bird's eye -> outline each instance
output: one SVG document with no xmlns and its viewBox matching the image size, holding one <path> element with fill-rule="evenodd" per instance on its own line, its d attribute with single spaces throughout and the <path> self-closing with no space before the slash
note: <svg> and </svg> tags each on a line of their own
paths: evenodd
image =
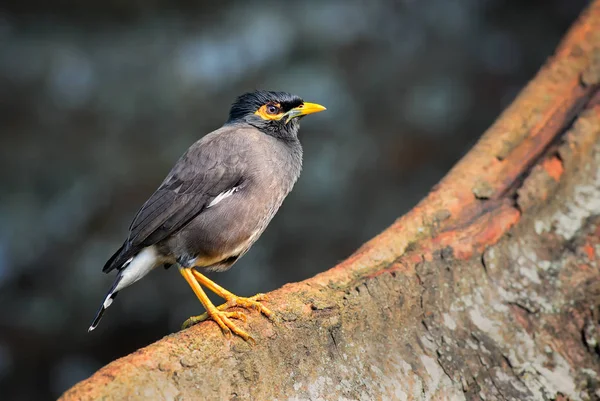
<svg viewBox="0 0 600 401">
<path fill-rule="evenodd" d="M 279 113 L 279 109 L 277 106 L 270 104 L 266 106 L 266 110 L 268 114 L 273 115 L 275 115 Z"/>
</svg>

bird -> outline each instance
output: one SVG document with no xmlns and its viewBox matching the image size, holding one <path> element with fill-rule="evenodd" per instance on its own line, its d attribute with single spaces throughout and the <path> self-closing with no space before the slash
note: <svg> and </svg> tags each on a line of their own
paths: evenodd
<svg viewBox="0 0 600 401">
<path fill-rule="evenodd" d="M 226 310 L 234 306 L 257 310 L 269 318 L 273 318 L 273 312 L 262 303 L 266 298 L 263 293 L 248 298 L 235 295 L 205 276 L 206 272 L 221 272 L 229 269 L 245 254 L 261 235 L 300 176 L 302 166 L 303 150 L 298 137 L 299 122 L 304 116 L 327 110 L 319 104 L 306 102 L 298 96 L 285 92 L 256 90 L 237 97 L 230 109 L 229 116 L 224 125 L 195 142 L 180 158 L 158 188 L 141 207 L 130 224 L 127 237 L 122 245 L 108 260 L 102 270 L 107 273 L 117 270 L 116 277 L 88 330 L 90 332 L 96 328 L 106 310 L 121 291 L 141 279 L 157 267 L 168 268 L 175 265 L 206 310 L 204 314 L 190 317 L 183 324 L 184 329 L 210 317 L 228 337 L 232 333 L 248 341 L 255 341 L 231 319 L 247 320 L 243 312 Z M 217 308 L 208 297 L 203 286 L 227 301 Z"/>
</svg>

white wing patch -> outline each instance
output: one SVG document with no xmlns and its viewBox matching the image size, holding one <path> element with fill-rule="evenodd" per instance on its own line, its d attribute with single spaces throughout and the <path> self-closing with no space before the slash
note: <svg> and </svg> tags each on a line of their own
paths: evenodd
<svg viewBox="0 0 600 401">
<path fill-rule="evenodd" d="M 234 187 L 230 189 L 219 194 L 208 204 L 207 208 L 213 207 L 214 206 L 223 200 L 229 197 L 235 193 L 238 189 L 238 187 Z"/>
</svg>

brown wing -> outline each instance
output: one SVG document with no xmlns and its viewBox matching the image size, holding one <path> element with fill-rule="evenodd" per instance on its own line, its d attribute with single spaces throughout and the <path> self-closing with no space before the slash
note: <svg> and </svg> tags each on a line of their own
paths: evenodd
<svg viewBox="0 0 600 401">
<path fill-rule="evenodd" d="M 145 247 L 155 244 L 175 233 L 204 210 L 211 201 L 221 193 L 241 184 L 246 167 L 240 149 L 235 149 L 232 137 L 224 132 L 217 135 L 212 134 L 195 143 L 180 159 L 158 189 L 146 202 L 138 212 L 130 225 L 128 238 L 123 245 L 107 262 L 103 269 L 106 273 L 116 268 L 118 269 L 129 259 Z"/>
</svg>

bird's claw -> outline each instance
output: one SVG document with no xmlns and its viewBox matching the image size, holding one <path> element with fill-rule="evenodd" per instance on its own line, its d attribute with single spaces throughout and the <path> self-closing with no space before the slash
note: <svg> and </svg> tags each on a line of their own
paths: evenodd
<svg viewBox="0 0 600 401">
<path fill-rule="evenodd" d="M 267 300 L 267 295 L 260 293 L 248 298 L 242 297 L 233 296 L 228 298 L 226 304 L 229 307 L 236 307 L 234 306 L 242 307 L 248 309 L 254 309 L 258 311 L 263 314 L 270 319 L 274 316 L 273 312 L 259 301 Z"/>
<path fill-rule="evenodd" d="M 243 330 L 239 328 L 230 320 L 231 318 L 240 319 L 246 322 L 246 316 L 241 312 L 233 312 L 221 311 L 216 308 L 210 311 L 210 315 L 211 319 L 215 321 L 220 327 L 225 335 L 228 337 L 233 333 L 241 337 L 246 341 L 251 341 L 249 342 L 255 343 L 254 339 L 247 333 Z"/>
<path fill-rule="evenodd" d="M 244 340 L 255 344 L 255 340 L 243 330 L 237 327 L 230 319 L 238 319 L 247 322 L 247 316 L 242 312 L 225 310 L 231 307 L 241 307 L 247 309 L 255 309 L 273 321 L 274 314 L 270 309 L 260 303 L 260 301 L 268 300 L 265 294 L 260 293 L 248 298 L 235 296 L 228 297 L 227 302 L 218 306 L 211 310 L 200 315 L 188 318 L 182 325 L 183 330 L 210 318 L 216 322 L 222 330 L 224 334 L 228 337 L 233 333 L 243 338 Z"/>
<path fill-rule="evenodd" d="M 209 319 L 210 315 L 206 312 L 197 316 L 193 316 L 187 319 L 182 325 L 182 329 L 185 329 Z M 223 312 L 227 318 L 239 319 L 246 323 L 248 317 L 242 312 L 233 311 L 235 312 Z M 227 308 L 228 304 L 223 304 L 216 308 L 220 311 Z"/>
</svg>

